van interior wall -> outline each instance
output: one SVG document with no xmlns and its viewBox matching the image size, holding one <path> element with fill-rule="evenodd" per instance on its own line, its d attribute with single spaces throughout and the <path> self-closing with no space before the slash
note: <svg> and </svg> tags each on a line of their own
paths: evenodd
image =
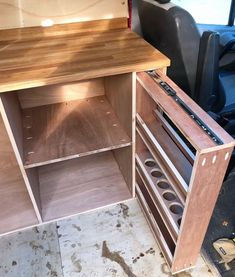
<svg viewBox="0 0 235 277">
<path fill-rule="evenodd" d="M 1 13 L 0 20 L 0 29 L 5 29 L 36 26 L 49 26 L 54 24 L 58 24 L 87 21 L 103 19 L 115 18 L 128 17 L 128 0 L 76 0 L 78 1 L 70 0 L 42 0 L 38 1 L 24 0 L 5 0 L 0 2 L 0 9 Z"/>
</svg>

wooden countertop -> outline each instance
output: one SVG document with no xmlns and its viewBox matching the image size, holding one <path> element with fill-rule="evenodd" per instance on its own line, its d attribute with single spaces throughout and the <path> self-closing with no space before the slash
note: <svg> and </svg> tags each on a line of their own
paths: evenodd
<svg viewBox="0 0 235 277">
<path fill-rule="evenodd" d="M 6 30 L 0 31 L 0 92 L 10 91 L 14 90 L 68 82 L 130 72 L 139 72 L 169 66 L 170 62 L 168 58 L 155 49 L 136 34 L 126 27 L 126 19 L 120 18 L 121 19 L 104 20 L 58 25 L 50 27 L 36 27 Z"/>
</svg>

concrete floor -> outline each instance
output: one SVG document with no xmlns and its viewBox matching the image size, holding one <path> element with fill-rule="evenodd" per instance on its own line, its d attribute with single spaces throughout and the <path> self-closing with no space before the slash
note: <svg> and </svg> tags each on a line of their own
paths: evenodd
<svg viewBox="0 0 235 277">
<path fill-rule="evenodd" d="M 123 277 L 127 276 L 134 277 L 157 277 L 172 276 L 158 247 L 139 206 L 136 199 L 115 205 L 48 224 L 6 236 L 0 239 L 0 277 L 72 277 L 76 276 L 81 277 Z M 187 272 L 181 273 L 174 276 L 181 277 L 212 277 L 212 274 L 200 256 L 196 268 Z"/>
</svg>

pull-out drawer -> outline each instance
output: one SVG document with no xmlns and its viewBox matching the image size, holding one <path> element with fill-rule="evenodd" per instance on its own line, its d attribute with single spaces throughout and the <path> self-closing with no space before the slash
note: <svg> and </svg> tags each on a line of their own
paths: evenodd
<svg viewBox="0 0 235 277">
<path fill-rule="evenodd" d="M 160 70 L 155 73 L 137 73 L 137 98 L 136 121 L 136 194 L 164 255 L 173 273 L 179 272 L 195 265 L 208 224 L 222 183 L 234 145 L 234 140 L 195 103 L 167 77 Z M 172 87 L 173 93 L 169 91 Z"/>
</svg>

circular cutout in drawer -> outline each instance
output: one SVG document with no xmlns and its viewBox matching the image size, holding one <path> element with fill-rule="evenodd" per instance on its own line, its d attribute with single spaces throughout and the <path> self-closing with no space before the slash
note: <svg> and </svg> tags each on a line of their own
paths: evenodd
<svg viewBox="0 0 235 277">
<path fill-rule="evenodd" d="M 180 215 L 183 213 L 183 208 L 180 204 L 176 203 L 174 203 L 170 205 L 170 210 L 173 214 Z"/>
<path fill-rule="evenodd" d="M 145 165 L 148 167 L 152 167 L 156 166 L 156 162 L 152 159 L 146 159 L 145 161 Z"/>
<path fill-rule="evenodd" d="M 170 186 L 168 182 L 166 181 L 168 180 L 162 180 L 157 182 L 157 186 L 162 189 L 168 189 Z"/>
<path fill-rule="evenodd" d="M 161 178 L 163 175 L 162 171 L 159 169 L 154 169 L 151 171 L 151 175 L 156 178 Z"/>
<path fill-rule="evenodd" d="M 176 196 L 174 192 L 172 191 L 167 191 L 162 194 L 162 195 L 165 200 L 170 201 L 175 201 L 176 200 Z"/>
</svg>

